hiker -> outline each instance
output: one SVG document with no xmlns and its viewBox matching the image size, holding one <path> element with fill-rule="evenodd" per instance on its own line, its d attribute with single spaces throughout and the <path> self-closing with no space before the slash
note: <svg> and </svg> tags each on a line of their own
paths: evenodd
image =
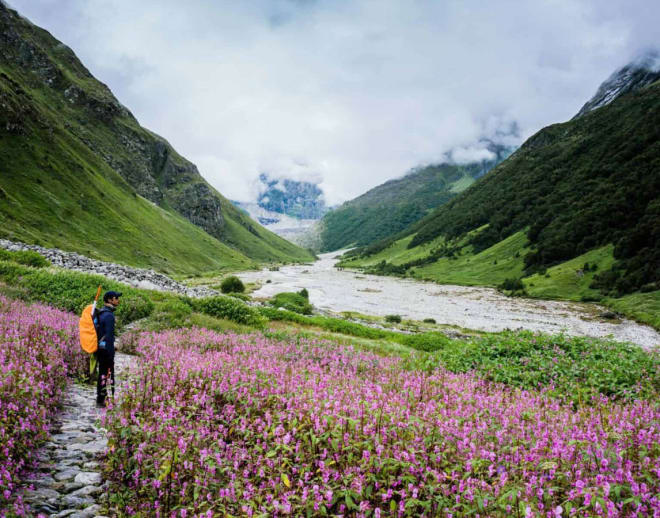
<svg viewBox="0 0 660 518">
<path fill-rule="evenodd" d="M 115 319 L 114 312 L 119 304 L 122 293 L 114 291 L 108 291 L 103 295 L 104 306 L 99 310 L 98 317 L 99 322 L 98 327 L 98 334 L 99 338 L 97 354 L 98 361 L 97 402 L 97 407 L 105 407 L 105 401 L 107 394 L 107 384 L 110 383 L 113 398 L 115 385 L 114 365 L 115 347 L 114 349 L 115 333 Z"/>
</svg>

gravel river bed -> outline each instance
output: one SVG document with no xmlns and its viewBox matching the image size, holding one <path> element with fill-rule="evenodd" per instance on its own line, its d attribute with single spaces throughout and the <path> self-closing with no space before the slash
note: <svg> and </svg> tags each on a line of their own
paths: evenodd
<svg viewBox="0 0 660 518">
<path fill-rule="evenodd" d="M 237 275 L 245 282 L 258 282 L 263 285 L 251 295 L 256 298 L 270 297 L 279 292 L 299 291 L 303 288 L 308 289 L 311 304 L 320 309 L 333 312 L 352 311 L 368 315 L 381 316 L 397 314 L 405 318 L 417 320 L 432 318 L 439 323 L 468 329 L 494 332 L 510 329 L 524 329 L 554 334 L 562 332 L 573 336 L 611 337 L 616 340 L 635 343 L 646 348 L 660 346 L 660 333 L 648 326 L 627 319 L 610 321 L 598 316 L 607 309 L 593 304 L 506 297 L 492 288 L 443 285 L 415 280 L 368 275 L 353 271 L 339 270 L 334 267 L 342 251 L 320 255 L 318 261 L 310 265 L 283 266 L 277 271 L 264 270 L 244 272 Z"/>
</svg>

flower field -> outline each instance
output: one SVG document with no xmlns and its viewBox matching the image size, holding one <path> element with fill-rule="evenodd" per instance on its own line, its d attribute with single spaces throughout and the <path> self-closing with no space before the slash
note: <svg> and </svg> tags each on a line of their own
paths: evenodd
<svg viewBox="0 0 660 518">
<path fill-rule="evenodd" d="M 123 514 L 146 516 L 436 516 L 660 516 L 660 407 L 656 399 L 613 402 L 602 396 L 580 404 L 551 396 L 550 389 L 531 391 L 487 381 L 472 373 L 453 374 L 439 367 L 429 372 L 407 368 L 399 357 L 381 356 L 328 342 L 305 339 L 278 341 L 259 334 L 237 335 L 196 329 L 142 334 L 137 347 L 143 358 L 125 395 L 106 415 L 110 448 L 106 470 L 113 479 L 112 502 Z"/>
<path fill-rule="evenodd" d="M 49 420 L 59 402 L 67 377 L 82 374 L 87 367 L 86 357 L 80 353 L 78 338 L 78 321 L 74 315 L 42 305 L 30 305 L 0 297 L 0 510 L 12 504 L 18 512 L 22 507 L 20 500 L 15 501 L 15 490 L 20 474 L 31 467 L 32 457 L 37 445 L 47 438 Z"/>
</svg>

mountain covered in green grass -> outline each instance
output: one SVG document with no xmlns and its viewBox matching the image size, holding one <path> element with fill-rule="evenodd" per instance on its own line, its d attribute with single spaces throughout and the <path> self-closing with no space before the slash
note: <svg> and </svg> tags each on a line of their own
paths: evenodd
<svg viewBox="0 0 660 518">
<path fill-rule="evenodd" d="M 546 127 L 531 137 L 511 156 L 462 193 L 392 239 L 385 240 L 352 252 L 343 265 L 366 267 L 375 273 L 403 274 L 445 282 L 497 285 L 508 279 L 511 289 L 527 289 L 528 293 L 553 297 L 599 298 L 603 295 L 618 296 L 638 291 L 657 295 L 660 288 L 660 80 L 627 89 L 570 121 Z"/>
<path fill-rule="evenodd" d="M 177 153 L 168 142 L 141 126 L 125 106 L 119 103 L 107 86 L 95 79 L 68 47 L 6 6 L 0 3 L 0 220 L 0 237 L 76 251 L 98 258 L 174 272 L 190 272 L 245 267 L 256 262 L 310 260 L 310 254 L 268 231 L 241 212 L 205 181 L 195 166 Z"/>
<path fill-rule="evenodd" d="M 493 142 L 483 142 L 491 156 L 486 159 L 458 164 L 448 156 L 447 162 L 415 168 L 403 177 L 391 180 L 370 190 L 364 194 L 327 213 L 320 223 L 321 251 L 329 251 L 354 246 L 364 246 L 397 234 L 425 216 L 433 209 L 449 201 L 509 155 L 513 149 Z"/>
</svg>

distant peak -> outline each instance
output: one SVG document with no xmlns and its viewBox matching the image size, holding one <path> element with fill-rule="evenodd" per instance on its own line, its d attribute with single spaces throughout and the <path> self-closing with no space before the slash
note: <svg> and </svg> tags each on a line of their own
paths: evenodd
<svg viewBox="0 0 660 518">
<path fill-rule="evenodd" d="M 601 84 L 596 93 L 581 109 L 574 118 L 578 118 L 591 111 L 606 105 L 610 103 L 621 95 L 635 91 L 660 79 L 660 52 L 656 49 L 651 49 L 646 51 L 629 63 L 616 71 L 605 81 Z"/>
</svg>

